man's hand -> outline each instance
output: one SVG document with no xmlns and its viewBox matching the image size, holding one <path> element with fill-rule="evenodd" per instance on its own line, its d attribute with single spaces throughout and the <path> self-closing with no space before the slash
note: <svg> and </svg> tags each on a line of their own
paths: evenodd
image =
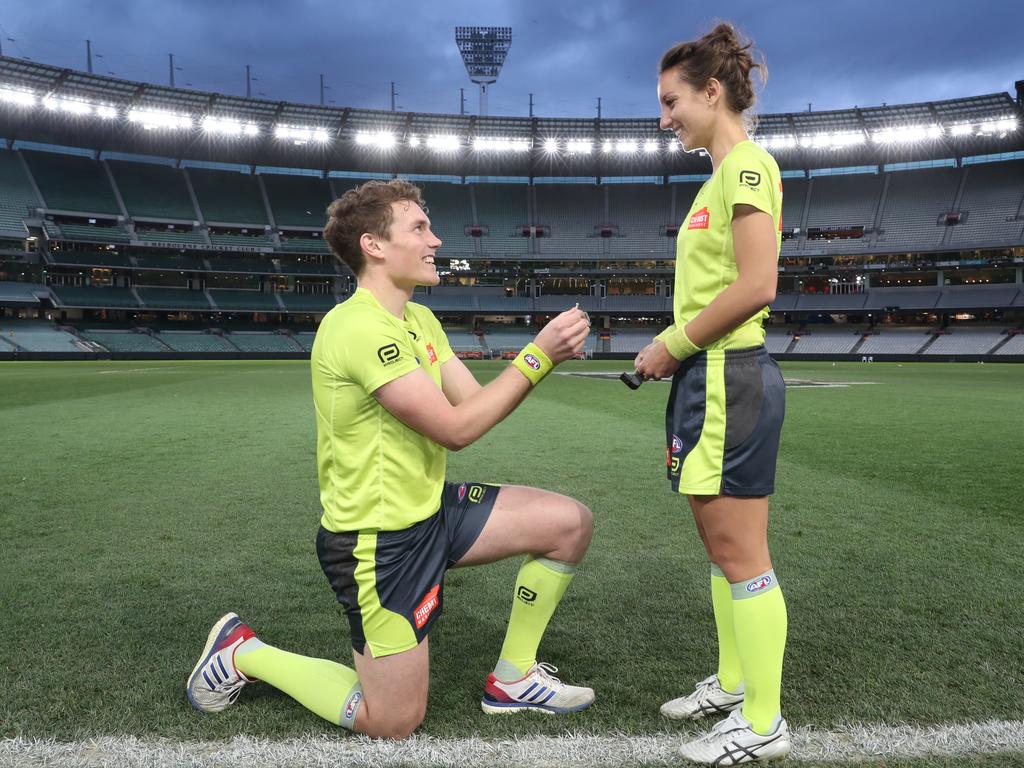
<svg viewBox="0 0 1024 768">
<path fill-rule="evenodd" d="M 558 315 L 537 334 L 534 341 L 555 365 L 573 358 L 582 353 L 585 342 L 590 332 L 590 322 L 588 314 L 576 306 Z"/>
<path fill-rule="evenodd" d="M 680 366 L 681 362 L 671 355 L 662 341 L 654 340 L 643 349 L 636 357 L 634 363 L 636 371 L 643 376 L 645 380 L 666 378 L 672 376 Z"/>
</svg>

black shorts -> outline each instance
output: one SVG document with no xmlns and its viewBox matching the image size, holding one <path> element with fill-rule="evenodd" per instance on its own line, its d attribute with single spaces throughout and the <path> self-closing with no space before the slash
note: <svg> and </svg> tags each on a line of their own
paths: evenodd
<svg viewBox="0 0 1024 768">
<path fill-rule="evenodd" d="M 362 655 L 367 643 L 374 658 L 407 651 L 422 642 L 443 609 L 443 574 L 469 551 L 486 524 L 501 486 L 479 483 L 445 483 L 443 487 L 439 511 L 434 515 L 401 531 L 362 531 L 335 533 L 319 527 L 316 540 L 318 557 L 322 568 L 350 622 L 353 648 Z"/>
<path fill-rule="evenodd" d="M 683 494 L 708 495 L 763 496 L 773 493 L 779 443 L 785 408 L 785 386 L 780 369 L 763 346 L 744 350 L 710 350 L 698 353 L 684 361 L 674 376 L 666 413 L 667 473 L 673 490 Z"/>
</svg>

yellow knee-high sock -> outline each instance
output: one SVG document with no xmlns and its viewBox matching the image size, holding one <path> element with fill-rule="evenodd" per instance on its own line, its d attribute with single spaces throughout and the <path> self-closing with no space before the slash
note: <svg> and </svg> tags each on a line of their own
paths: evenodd
<svg viewBox="0 0 1024 768">
<path fill-rule="evenodd" d="M 733 615 L 733 602 L 731 586 L 721 570 L 716 564 L 711 563 L 711 593 L 718 640 L 718 649 L 719 653 L 717 675 L 722 689 L 732 693 L 738 693 L 743 682 L 743 674 L 737 649 Z"/>
<path fill-rule="evenodd" d="M 733 600 L 733 614 L 737 648 L 742 670 L 745 687 L 743 714 L 756 732 L 766 736 L 772 732 L 780 715 L 780 696 L 783 662 L 787 630 L 787 613 L 784 598 L 772 569 L 758 577 L 731 585 Z"/>
<path fill-rule="evenodd" d="M 537 649 L 549 621 L 572 579 L 576 569 L 576 565 L 546 558 L 531 557 L 527 558 L 518 573 L 510 618 L 506 635 L 494 673 L 498 679 L 509 681 L 522 677 L 536 662 Z"/>
<path fill-rule="evenodd" d="M 334 724 L 352 729 L 362 696 L 357 674 L 353 669 L 332 661 L 293 654 L 265 644 L 255 638 L 251 638 L 238 647 L 235 656 L 235 667 L 247 677 L 266 682 L 290 696 L 312 712 Z"/>
</svg>

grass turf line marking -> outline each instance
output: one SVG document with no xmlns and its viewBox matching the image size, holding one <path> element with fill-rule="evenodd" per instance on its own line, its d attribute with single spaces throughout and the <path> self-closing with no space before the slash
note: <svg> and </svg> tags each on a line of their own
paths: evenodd
<svg viewBox="0 0 1024 768">
<path fill-rule="evenodd" d="M 457 765 L 466 768 L 511 764 L 525 768 L 556 765 L 585 767 L 677 762 L 677 749 L 684 736 L 586 735 L 540 736 L 490 741 L 476 738 L 446 740 L 419 734 L 403 742 L 374 741 L 362 736 L 319 735 L 275 741 L 239 735 L 223 742 L 181 742 L 168 739 L 142 740 L 135 737 L 101 737 L 72 743 L 20 737 L 0 741 L 0 764 L 41 764 L 55 768 L 93 766 L 190 766 L 215 768 L 248 764 L 263 765 L 340 765 L 360 767 Z M 792 729 L 792 762 L 846 762 L 867 760 L 975 755 L 1024 751 L 1024 721 L 994 721 L 934 726 L 847 725 L 829 729 L 810 726 Z"/>
<path fill-rule="evenodd" d="M 877 382 L 869 381 L 825 381 L 785 378 L 786 388 L 845 388 L 851 386 L 877 384 Z M 556 371 L 557 375 L 612 380 L 618 380 L 621 372 L 595 371 L 591 372 L 577 371 Z M 666 383 L 671 383 L 672 377 L 649 381 L 647 382 Z"/>
</svg>

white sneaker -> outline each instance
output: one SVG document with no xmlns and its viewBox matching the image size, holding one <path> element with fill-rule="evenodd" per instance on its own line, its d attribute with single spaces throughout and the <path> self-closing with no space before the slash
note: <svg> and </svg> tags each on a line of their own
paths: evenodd
<svg viewBox="0 0 1024 768">
<path fill-rule="evenodd" d="M 729 766 L 752 762 L 769 761 L 783 758 L 790 753 L 791 745 L 788 727 L 785 720 L 781 718 L 773 733 L 763 736 L 755 732 L 740 710 L 735 710 L 724 720 L 718 723 L 705 735 L 681 746 L 680 753 L 684 758 L 696 763 L 720 766 Z"/>
<path fill-rule="evenodd" d="M 742 684 L 738 693 L 730 693 L 723 689 L 716 674 L 697 683 L 694 692 L 686 696 L 674 699 L 662 705 L 660 711 L 663 716 L 672 719 L 697 719 L 710 715 L 727 713 L 739 707 L 744 702 L 744 693 Z"/>
<path fill-rule="evenodd" d="M 542 662 L 534 665 L 523 678 L 510 682 L 501 682 L 492 673 L 488 677 L 481 705 L 484 712 L 493 714 L 500 713 L 509 713 L 531 710 L 552 714 L 560 714 L 582 710 L 590 706 L 594 700 L 594 691 L 590 688 L 567 685 L 552 675 L 558 668 Z"/>
<path fill-rule="evenodd" d="M 222 711 L 236 700 L 245 684 L 252 681 L 236 669 L 234 662 L 234 653 L 242 643 L 256 635 L 235 613 L 227 613 L 211 629 L 204 649 L 186 684 L 186 691 L 189 700 L 196 709 L 209 713 Z"/>
</svg>

